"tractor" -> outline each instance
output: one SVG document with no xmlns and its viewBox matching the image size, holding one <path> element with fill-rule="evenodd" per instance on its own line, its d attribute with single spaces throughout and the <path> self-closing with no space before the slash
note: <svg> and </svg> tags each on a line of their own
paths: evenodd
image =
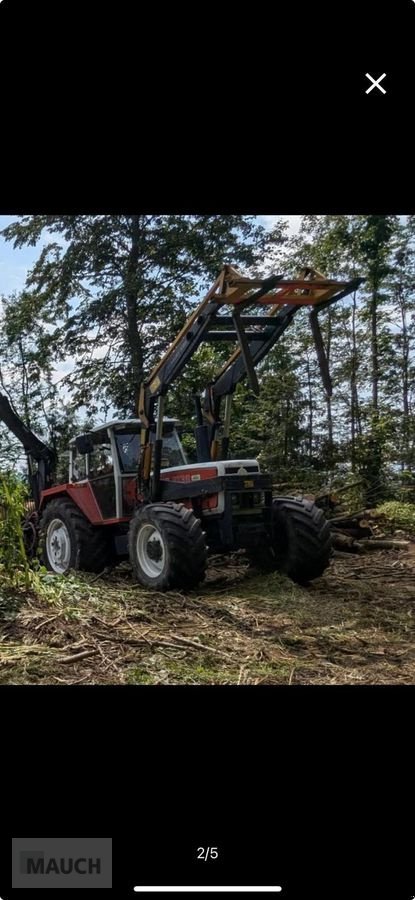
<svg viewBox="0 0 415 900">
<path fill-rule="evenodd" d="M 275 345 L 302 306 L 311 306 L 310 321 L 325 390 L 331 393 L 331 382 L 317 313 L 356 290 L 362 279 L 338 283 L 308 267 L 293 281 L 276 274 L 264 279 L 248 278 L 228 264 L 140 388 L 137 418 L 112 420 L 70 440 L 68 482 L 55 484 L 56 454 L 20 420 L 7 399 L 0 394 L 0 417 L 23 444 L 27 455 L 33 505 L 23 526 L 29 554 L 39 553 L 48 570 L 61 576 L 74 569 L 98 573 L 124 559 L 130 560 L 135 579 L 143 586 L 159 590 L 192 589 L 204 579 L 209 553 L 226 554 L 243 548 L 259 569 L 280 571 L 302 585 L 322 575 L 331 557 L 331 533 L 323 511 L 310 501 L 296 497 L 273 497 L 272 476 L 261 472 L 257 459 L 229 457 L 232 397 L 238 383 L 246 378 L 254 395 L 260 390 L 255 368 Z M 230 342 L 235 346 L 230 357 L 204 391 L 194 397 L 196 421 L 195 433 L 197 461 L 189 464 L 181 442 L 179 420 L 164 416 L 167 391 L 203 341 Z M 242 315 L 246 308 L 257 311 Z"/>
</svg>

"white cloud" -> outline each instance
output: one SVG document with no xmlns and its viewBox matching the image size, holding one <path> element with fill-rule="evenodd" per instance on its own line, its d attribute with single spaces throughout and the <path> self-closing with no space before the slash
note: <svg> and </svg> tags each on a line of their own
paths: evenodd
<svg viewBox="0 0 415 900">
<path fill-rule="evenodd" d="M 298 232 L 302 216 L 298 215 L 258 215 L 259 222 L 268 230 L 271 230 L 279 221 L 284 220 L 288 222 L 289 232 L 290 235 Z"/>
</svg>

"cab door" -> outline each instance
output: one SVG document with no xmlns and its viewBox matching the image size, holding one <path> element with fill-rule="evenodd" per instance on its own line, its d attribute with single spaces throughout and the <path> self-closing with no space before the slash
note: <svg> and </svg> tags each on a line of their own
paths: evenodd
<svg viewBox="0 0 415 900">
<path fill-rule="evenodd" d="M 116 518 L 116 500 L 114 466 L 113 458 L 110 441 L 107 441 L 96 445 L 89 456 L 89 479 L 91 487 L 100 509 L 103 520 Z"/>
</svg>

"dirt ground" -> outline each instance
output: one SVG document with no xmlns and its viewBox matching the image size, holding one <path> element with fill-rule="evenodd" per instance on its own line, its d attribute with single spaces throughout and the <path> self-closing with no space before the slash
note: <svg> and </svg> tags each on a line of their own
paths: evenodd
<svg viewBox="0 0 415 900">
<path fill-rule="evenodd" d="M 269 576 L 254 574 L 241 555 L 227 561 L 213 560 L 204 586 L 191 594 L 148 592 L 133 584 L 128 567 L 120 567 L 111 574 L 98 578 L 91 576 L 60 578 L 48 575 L 45 584 L 46 596 L 40 600 L 29 592 L 0 589 L 0 684 L 336 684 L 415 683 L 415 634 L 413 613 L 415 598 L 415 542 L 405 551 L 335 556 L 325 576 L 303 589 L 278 574 Z"/>
</svg>

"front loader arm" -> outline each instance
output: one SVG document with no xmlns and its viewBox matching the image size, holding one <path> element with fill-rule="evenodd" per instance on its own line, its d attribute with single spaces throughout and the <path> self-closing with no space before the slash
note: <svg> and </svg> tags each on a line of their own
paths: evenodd
<svg viewBox="0 0 415 900">
<path fill-rule="evenodd" d="M 160 477 L 160 467 L 164 398 L 169 388 L 181 373 L 202 342 L 229 341 L 236 343 L 236 348 L 205 391 L 202 404 L 196 398 L 198 451 L 199 461 L 217 457 L 216 430 L 221 423 L 220 412 L 222 398 L 226 397 L 224 445 L 227 449 L 230 414 L 230 399 L 238 383 L 246 377 L 254 394 L 259 392 L 256 368 L 278 341 L 301 307 L 311 306 L 311 324 L 321 372 L 327 393 L 331 390 L 330 379 L 317 317 L 319 311 L 342 299 L 357 289 L 363 279 L 357 278 L 347 282 L 337 282 L 310 268 L 303 269 L 298 279 L 284 280 L 282 275 L 273 275 L 265 279 L 246 278 L 231 265 L 226 265 L 205 297 L 189 318 L 176 338 L 141 387 L 139 401 L 139 416 L 144 426 L 141 436 L 142 446 L 140 465 L 140 481 L 145 494 L 150 492 L 150 473 L 153 468 L 153 487 L 150 495 L 157 500 Z M 242 315 L 245 308 L 269 306 L 267 314 Z M 153 448 L 150 442 L 150 429 L 155 423 L 154 412 L 158 401 L 156 441 Z"/>
<path fill-rule="evenodd" d="M 212 287 L 187 321 L 160 361 L 153 369 L 147 380 L 143 382 L 140 389 L 138 414 L 144 426 L 141 432 L 141 449 L 139 475 L 140 488 L 147 497 L 151 493 L 152 499 L 157 499 L 159 489 L 161 449 L 162 442 L 161 427 L 163 418 L 164 398 L 169 388 L 181 373 L 202 342 L 205 340 L 212 325 L 219 317 L 224 305 L 251 297 L 251 302 L 256 302 L 277 284 L 283 276 L 272 276 L 267 279 L 243 279 L 241 284 L 235 285 L 235 276 L 241 280 L 240 274 L 230 266 L 225 266 Z M 150 429 L 156 423 L 154 414 L 156 401 L 158 402 L 157 421 L 160 427 L 156 434 L 156 440 L 153 446 L 150 442 Z M 153 485 L 150 489 L 150 473 L 153 468 Z"/>
<path fill-rule="evenodd" d="M 251 339 L 248 345 L 249 354 L 248 363 L 241 347 L 237 348 L 222 368 L 210 386 L 210 399 L 207 408 L 224 396 L 233 393 L 238 383 L 244 379 L 249 373 L 250 364 L 255 367 L 265 358 L 278 341 L 291 322 L 295 314 L 305 305 L 312 306 L 310 317 L 315 326 L 318 312 L 337 302 L 356 290 L 362 282 L 361 277 L 344 284 L 326 281 L 328 298 L 319 300 L 326 288 L 322 281 L 308 289 L 306 281 L 300 280 L 296 282 L 283 282 L 277 287 L 283 289 L 290 285 L 290 294 L 283 290 L 275 305 L 272 306 L 268 315 L 257 318 L 256 324 L 263 326 L 261 331 Z M 272 294 L 261 301 L 269 303 L 275 298 Z M 280 303 L 289 296 L 289 302 L 282 304 Z M 317 337 L 317 332 L 313 331 L 315 342 Z"/>
</svg>

